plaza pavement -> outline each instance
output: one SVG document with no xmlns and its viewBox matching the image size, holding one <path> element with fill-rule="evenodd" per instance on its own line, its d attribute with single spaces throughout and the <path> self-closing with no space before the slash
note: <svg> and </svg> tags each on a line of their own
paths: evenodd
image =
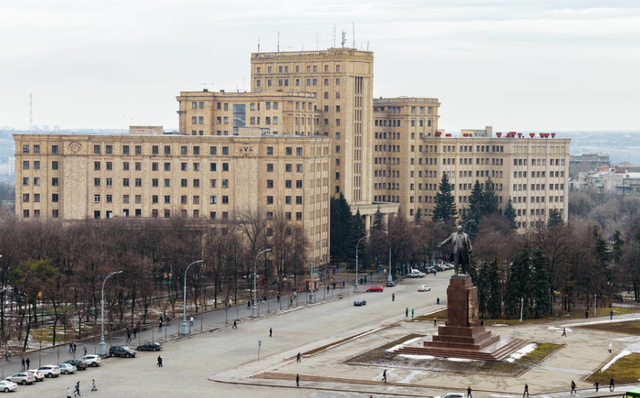
<svg viewBox="0 0 640 398">
<path fill-rule="evenodd" d="M 432 325 L 428 322 L 402 322 L 401 326 L 387 327 L 405 319 L 404 310 L 415 308 L 416 316 L 443 308 L 446 304 L 445 293 L 451 271 L 417 280 L 406 280 L 394 288 L 385 289 L 385 293 L 365 293 L 310 306 L 300 304 L 298 308 L 254 320 L 244 318 L 236 331 L 224 323 L 224 310 L 203 318 L 202 334 L 196 318 L 194 334 L 186 338 L 177 338 L 166 343 L 162 352 L 164 368 L 156 367 L 157 353 L 140 352 L 136 359 L 106 358 L 101 367 L 19 388 L 16 394 L 27 397 L 47 397 L 64 396 L 67 387 L 71 387 L 80 379 L 83 394 L 125 397 L 197 397 L 204 396 L 227 397 L 301 397 L 314 398 L 331 397 L 434 396 L 449 391 L 463 391 L 470 383 L 474 389 L 484 389 L 490 392 L 474 392 L 475 397 L 521 394 L 523 382 L 528 379 L 532 395 L 549 385 L 558 387 L 567 386 L 574 376 L 580 389 L 590 387 L 579 381 L 589 369 L 596 369 L 608 356 L 607 347 L 609 340 L 592 331 L 577 329 L 570 332 L 568 338 L 561 338 L 559 330 L 561 322 L 551 325 L 528 325 L 492 328 L 496 333 L 521 337 L 535 341 L 570 342 L 566 354 L 553 356 L 543 363 L 544 368 L 530 370 L 520 378 L 495 378 L 445 374 L 436 372 L 424 375 L 408 370 L 395 369 L 388 372 L 390 382 L 413 384 L 418 386 L 385 385 L 379 381 L 382 370 L 374 367 L 347 366 L 340 363 L 346 358 L 386 343 L 397 336 L 420 330 L 430 332 Z M 295 364 L 295 355 L 374 328 L 380 330 L 310 358 L 304 358 L 301 364 Z M 301 382 L 301 387 L 296 388 L 294 380 L 248 377 L 269 371 L 283 375 L 303 374 L 316 379 Z M 353 307 L 354 297 L 365 297 L 368 304 L 364 307 Z M 430 284 L 432 292 L 418 293 L 417 286 L 421 284 Z M 9 374 L 9 367 L 19 369 L 19 363 L 15 360 L 9 365 L 5 364 L 4 374 Z M 88 391 L 94 377 L 100 390 L 94 394 Z M 51 352 L 42 363 L 57 363 L 55 353 Z M 241 318 L 250 315 L 245 306 L 238 310 Z M 150 331 L 141 336 L 141 341 L 151 340 Z M 61 361 L 66 360 L 69 354 L 63 349 Z M 391 292 L 396 292 L 396 302 L 391 301 Z M 559 398 L 567 393 L 546 395 Z M 171 324 L 177 334 L 178 321 Z M 258 362 L 258 340 L 262 343 Z M 447 388 L 429 388 L 425 385 L 442 386 Z M 348 381 L 336 383 L 337 376 Z M 435 304 L 437 296 L 441 299 L 440 307 Z M 589 392 L 581 391 L 580 396 L 588 396 Z M 273 337 L 269 337 L 269 328 L 273 328 Z M 616 349 L 624 343 L 615 341 Z M 366 379 L 367 385 L 357 382 Z"/>
</svg>

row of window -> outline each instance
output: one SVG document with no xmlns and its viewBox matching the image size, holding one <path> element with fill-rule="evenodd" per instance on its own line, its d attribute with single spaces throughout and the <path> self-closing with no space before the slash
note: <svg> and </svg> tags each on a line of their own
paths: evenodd
<svg viewBox="0 0 640 398">
<path fill-rule="evenodd" d="M 525 196 L 518 196 L 512 198 L 512 202 L 515 204 L 522 203 L 527 203 L 527 197 Z M 548 202 L 564 202 L 564 196 L 549 196 Z M 531 203 L 544 203 L 545 201 L 545 196 L 535 197 L 531 197 Z"/>
<path fill-rule="evenodd" d="M 546 171 L 531 171 L 530 178 L 546 178 Z M 560 177 L 564 178 L 564 171 L 549 171 L 549 177 L 551 178 L 556 177 Z M 514 171 L 513 176 L 515 178 L 527 178 L 527 171 Z"/>
<path fill-rule="evenodd" d="M 33 146 L 33 153 L 38 154 L 40 153 L 40 145 L 36 144 L 34 145 Z M 51 153 L 53 154 L 57 154 L 59 153 L 58 149 L 58 145 L 52 145 L 51 149 Z M 23 145 L 23 153 L 27 154 L 30 153 L 30 145 Z"/>
<path fill-rule="evenodd" d="M 385 111 L 389 113 L 396 114 L 402 113 L 402 107 L 396 106 L 378 106 L 374 103 L 374 110 L 377 111 L 385 112 Z M 425 107 L 421 107 L 411 106 L 410 111 L 414 115 L 418 109 L 419 114 L 424 114 L 425 110 Z M 433 114 L 433 107 L 426 107 L 427 114 Z M 407 108 L 407 113 L 409 110 L 409 106 Z"/>
<path fill-rule="evenodd" d="M 278 73 L 289 73 L 289 65 L 278 65 Z M 314 72 L 318 72 L 318 65 L 306 65 L 306 72 L 309 73 Z M 324 64 L 323 67 L 323 72 L 330 72 L 329 65 Z M 336 63 L 335 68 L 335 72 L 341 72 L 341 65 Z M 301 66 L 296 64 L 295 69 L 296 74 L 301 72 Z M 273 73 L 273 66 L 267 66 L 267 73 L 269 74 Z M 256 74 L 261 74 L 262 67 L 258 66 L 256 69 Z"/>
<path fill-rule="evenodd" d="M 548 159 L 542 158 L 543 159 L 537 158 L 539 159 L 531 159 L 530 166 L 546 166 L 546 160 Z M 552 158 L 548 160 L 550 166 L 556 165 L 556 166 L 560 165 L 565 166 L 565 158 L 560 159 Z M 514 159 L 514 166 L 527 166 L 528 158 L 523 158 L 525 159 L 519 158 L 521 159 Z"/>
<path fill-rule="evenodd" d="M 513 184 L 513 191 L 523 191 L 527 190 L 527 184 Z M 564 190 L 564 184 L 548 184 L 548 189 L 551 190 Z M 530 190 L 545 190 L 545 184 L 531 184 L 530 186 Z"/>
<path fill-rule="evenodd" d="M 277 79 L 277 87 L 289 87 L 289 81 L 288 77 L 283 79 Z M 318 86 L 319 78 L 306 78 L 306 86 Z M 292 81 L 296 87 L 300 87 L 302 82 L 305 80 L 297 78 Z M 267 87 L 272 87 L 275 85 L 274 82 L 275 79 L 265 79 Z M 324 86 L 330 86 L 331 84 L 330 79 L 324 78 L 323 80 Z M 341 86 L 341 78 L 335 78 L 335 86 Z M 262 84 L 260 79 L 256 79 L 256 86 L 260 88 Z"/>
<path fill-rule="evenodd" d="M 266 204 L 269 205 L 273 205 L 274 203 L 274 197 L 272 196 L 267 196 L 266 200 Z M 295 204 L 299 205 L 303 204 L 303 197 L 301 196 L 296 196 L 295 199 Z M 292 200 L 292 196 L 285 196 L 285 204 L 289 205 L 293 204 Z"/>
</svg>

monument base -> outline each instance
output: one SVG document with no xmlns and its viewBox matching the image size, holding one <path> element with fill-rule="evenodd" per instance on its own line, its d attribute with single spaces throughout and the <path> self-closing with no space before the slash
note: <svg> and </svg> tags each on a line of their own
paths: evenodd
<svg viewBox="0 0 640 398">
<path fill-rule="evenodd" d="M 469 275 L 457 275 L 451 279 L 447 292 L 448 304 L 448 315 L 446 325 L 438 327 L 438 333 L 411 345 L 405 346 L 395 352 L 402 354 L 421 355 L 495 361 L 499 361 L 525 346 L 527 342 L 520 339 L 506 339 L 499 336 L 493 336 L 491 332 L 479 325 L 477 289 L 472 283 Z"/>
</svg>

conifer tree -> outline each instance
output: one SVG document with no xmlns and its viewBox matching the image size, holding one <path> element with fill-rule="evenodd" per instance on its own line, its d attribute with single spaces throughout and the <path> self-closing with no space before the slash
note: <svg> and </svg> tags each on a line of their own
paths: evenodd
<svg viewBox="0 0 640 398">
<path fill-rule="evenodd" d="M 509 223 L 512 229 L 516 229 L 516 211 L 513 205 L 511 198 L 509 196 L 509 198 L 506 205 L 504 209 L 503 215 L 509 220 Z"/>
<path fill-rule="evenodd" d="M 489 289 L 489 297 L 487 305 L 487 310 L 490 317 L 496 319 L 501 317 L 502 313 L 503 285 L 503 281 L 504 275 L 498 258 L 495 258 L 490 262 L 488 271 Z"/>
<path fill-rule="evenodd" d="M 483 196 L 484 192 L 479 180 L 476 180 L 474 184 L 471 192 L 468 199 L 469 204 L 468 213 L 467 211 L 468 217 L 466 218 L 473 219 L 479 221 L 482 214 L 481 211 L 483 203 L 484 198 Z"/>
<path fill-rule="evenodd" d="M 482 216 L 493 214 L 498 212 L 499 203 L 499 199 L 495 192 L 495 185 L 489 177 L 484 184 L 484 190 L 482 196 L 482 203 L 481 207 L 480 212 Z"/>
<path fill-rule="evenodd" d="M 347 260 L 349 252 L 348 247 L 350 234 L 352 228 L 351 224 L 353 219 L 350 207 L 343 195 L 341 194 L 339 198 L 331 198 L 330 203 L 330 253 L 333 260 L 342 262 Z"/>
<path fill-rule="evenodd" d="M 432 219 L 436 222 L 441 221 L 446 223 L 453 222 L 457 219 L 457 210 L 454 197 L 452 192 L 453 188 L 446 173 L 444 173 L 439 184 L 439 189 L 436 195 L 435 201 L 436 205 L 434 209 Z"/>
<path fill-rule="evenodd" d="M 422 209 L 420 208 L 419 207 L 414 216 L 414 221 L 416 224 L 420 223 L 420 222 L 422 215 Z"/>
<path fill-rule="evenodd" d="M 374 230 L 379 230 L 377 231 L 383 230 L 384 226 L 384 215 L 381 211 L 379 205 L 378 208 L 375 214 L 374 213 L 374 218 L 372 228 Z"/>
<path fill-rule="evenodd" d="M 509 277 L 506 288 L 505 301 L 505 311 L 508 317 L 519 316 L 521 304 L 521 299 L 523 299 L 524 309 L 524 314 L 528 313 L 528 308 L 531 298 L 531 284 L 532 280 L 531 275 L 531 257 L 529 244 L 528 242 L 515 257 L 511 266 Z"/>
<path fill-rule="evenodd" d="M 559 209 L 550 209 L 548 217 L 547 226 L 550 228 L 552 228 L 559 225 L 563 225 L 562 213 L 561 213 Z"/>
<path fill-rule="evenodd" d="M 535 292 L 534 290 L 535 304 L 534 309 L 536 318 L 552 313 L 552 303 L 550 275 L 548 267 L 548 261 L 542 250 L 539 249 L 535 251 L 532 262 L 535 282 Z"/>
</svg>

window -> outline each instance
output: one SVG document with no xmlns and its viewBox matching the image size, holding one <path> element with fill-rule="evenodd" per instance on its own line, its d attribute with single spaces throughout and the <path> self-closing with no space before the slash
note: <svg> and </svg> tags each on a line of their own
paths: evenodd
<svg viewBox="0 0 640 398">
<path fill-rule="evenodd" d="M 58 218 L 59 216 L 59 210 L 55 209 L 57 210 L 52 210 L 52 218 Z"/>
<path fill-rule="evenodd" d="M 152 195 L 152 203 L 157 204 L 159 201 L 159 196 L 157 195 Z"/>
<path fill-rule="evenodd" d="M 129 178 L 124 178 L 123 181 L 123 185 L 124 187 L 128 187 L 129 185 Z"/>
<path fill-rule="evenodd" d="M 222 171 L 228 172 L 229 170 L 229 164 L 227 163 L 222 163 Z"/>
<path fill-rule="evenodd" d="M 164 187 L 171 187 L 171 180 L 169 179 L 164 179 Z"/>
<path fill-rule="evenodd" d="M 127 162 L 123 162 L 123 170 L 125 171 L 129 171 L 129 163 Z"/>
<path fill-rule="evenodd" d="M 58 203 L 59 201 L 59 194 L 52 194 L 52 202 L 54 203 Z"/>
<path fill-rule="evenodd" d="M 101 217 L 101 212 L 97 210 L 95 211 L 94 212 L 94 218 L 96 219 L 100 219 Z"/>
<path fill-rule="evenodd" d="M 210 163 L 210 171 L 215 172 L 217 169 L 217 164 L 215 163 Z"/>
<path fill-rule="evenodd" d="M 200 155 L 200 147 L 198 146 L 194 146 L 193 149 L 193 154 L 196 155 Z"/>
<path fill-rule="evenodd" d="M 164 171 L 170 171 L 171 169 L 171 163 L 166 162 L 165 164 L 164 162 Z"/>
<path fill-rule="evenodd" d="M 274 187 L 274 183 L 273 180 L 267 180 L 267 188 L 270 189 Z"/>
<path fill-rule="evenodd" d="M 292 172 L 292 164 L 286 164 L 285 167 L 285 172 Z"/>
<path fill-rule="evenodd" d="M 267 196 L 267 203 L 268 205 L 272 205 L 273 203 L 273 196 Z"/>
<path fill-rule="evenodd" d="M 95 154 L 99 154 L 101 153 L 101 149 L 100 145 L 94 145 L 94 149 L 93 153 Z"/>
<path fill-rule="evenodd" d="M 171 147 L 169 146 L 164 146 L 164 154 L 166 155 L 170 155 L 171 153 Z"/>
<path fill-rule="evenodd" d="M 28 194 L 23 194 L 23 202 L 29 202 L 30 200 L 30 195 Z"/>
<path fill-rule="evenodd" d="M 193 187 L 195 188 L 199 188 L 200 186 L 199 181 L 201 180 L 197 179 L 194 179 L 193 182 Z"/>
<path fill-rule="evenodd" d="M 159 146 L 155 145 L 153 146 L 152 147 L 152 154 L 154 155 L 158 155 L 159 153 Z"/>
<path fill-rule="evenodd" d="M 228 188 L 229 186 L 229 180 L 227 179 L 222 179 L 222 188 Z"/>
<path fill-rule="evenodd" d="M 94 186 L 100 186 L 100 178 L 94 178 Z"/>
<path fill-rule="evenodd" d="M 158 216 L 158 210 L 156 209 L 152 209 L 152 217 L 157 218 Z"/>
<path fill-rule="evenodd" d="M 215 146 L 211 146 L 210 149 L 210 155 L 217 155 L 217 147 Z"/>
<path fill-rule="evenodd" d="M 29 178 L 27 177 L 23 177 L 23 186 L 28 186 L 29 184 Z"/>
<path fill-rule="evenodd" d="M 39 170 L 40 168 L 40 161 L 34 161 L 33 167 L 34 165 L 34 170 Z"/>
<path fill-rule="evenodd" d="M 222 204 L 227 204 L 229 203 L 228 196 L 222 196 Z"/>
<path fill-rule="evenodd" d="M 111 162 L 106 162 L 106 170 L 113 170 L 113 163 Z"/>
<path fill-rule="evenodd" d="M 164 198 L 164 202 L 165 204 L 169 204 L 171 203 L 170 196 L 171 195 L 165 195 Z"/>
<path fill-rule="evenodd" d="M 181 146 L 181 155 L 187 155 L 188 153 L 188 147 L 186 146 Z"/>
<path fill-rule="evenodd" d="M 142 187 L 142 179 L 140 178 L 136 178 L 135 181 L 135 186 L 138 187 Z"/>
<path fill-rule="evenodd" d="M 274 169 L 273 164 L 267 164 L 267 172 L 273 172 Z"/>
<path fill-rule="evenodd" d="M 301 147 L 297 147 L 296 150 L 296 155 L 299 156 L 303 156 L 303 148 Z"/>
<path fill-rule="evenodd" d="M 165 209 L 164 212 L 164 218 L 170 218 L 170 211 L 169 209 Z"/>
<path fill-rule="evenodd" d="M 52 178 L 52 186 L 57 186 L 59 185 L 59 181 L 58 178 L 54 178 L 56 177 Z"/>
<path fill-rule="evenodd" d="M 296 180 L 296 188 L 301 189 L 303 186 L 302 180 Z"/>
<path fill-rule="evenodd" d="M 30 215 L 28 214 L 30 214 L 28 209 L 24 209 L 26 210 L 23 210 L 23 218 L 29 218 Z"/>
<path fill-rule="evenodd" d="M 188 180 L 186 179 L 181 179 L 181 187 L 188 187 Z"/>
<path fill-rule="evenodd" d="M 210 202 L 208 203 L 212 204 L 216 204 L 217 202 L 217 196 L 213 195 L 214 196 L 210 196 Z"/>
<path fill-rule="evenodd" d="M 23 145 L 23 153 L 28 153 L 30 152 L 29 145 Z"/>
<path fill-rule="evenodd" d="M 302 196 L 296 196 L 296 204 L 302 204 Z"/>
<path fill-rule="evenodd" d="M 197 124 L 197 118 L 196 116 L 192 116 L 192 124 Z"/>
<path fill-rule="evenodd" d="M 95 194 L 94 197 L 94 203 L 100 203 L 100 196 L 99 194 Z"/>
<path fill-rule="evenodd" d="M 122 153 L 125 155 L 128 155 L 129 153 L 129 145 L 123 145 L 122 149 Z"/>
<path fill-rule="evenodd" d="M 58 145 L 52 145 L 51 149 L 51 153 L 53 154 L 57 154 L 59 153 L 58 150 Z"/>
<path fill-rule="evenodd" d="M 267 155 L 273 155 L 273 147 L 267 147 Z"/>
<path fill-rule="evenodd" d="M 286 147 L 286 152 L 285 152 L 287 156 L 291 156 L 292 154 L 292 147 Z"/>
<path fill-rule="evenodd" d="M 223 146 L 222 149 L 222 155 L 229 155 L 229 147 L 225 146 Z"/>
<path fill-rule="evenodd" d="M 303 165 L 301 164 L 297 164 L 296 167 L 296 172 L 301 173 L 303 172 Z"/>
<path fill-rule="evenodd" d="M 181 165 L 181 171 L 188 171 L 188 164 L 186 162 L 182 162 Z"/>
<path fill-rule="evenodd" d="M 113 153 L 113 149 L 112 145 L 106 145 L 105 149 L 105 153 L 107 154 L 111 154 Z"/>
<path fill-rule="evenodd" d="M 135 170 L 137 171 L 141 171 L 142 169 L 142 163 L 140 162 L 135 162 Z"/>
<path fill-rule="evenodd" d="M 94 171 L 99 171 L 100 169 L 100 162 L 94 162 Z"/>
<path fill-rule="evenodd" d="M 52 170 L 58 170 L 58 161 L 52 161 Z"/>
<path fill-rule="evenodd" d="M 217 180 L 215 179 L 210 179 L 210 188 L 216 188 L 217 184 Z"/>
</svg>

